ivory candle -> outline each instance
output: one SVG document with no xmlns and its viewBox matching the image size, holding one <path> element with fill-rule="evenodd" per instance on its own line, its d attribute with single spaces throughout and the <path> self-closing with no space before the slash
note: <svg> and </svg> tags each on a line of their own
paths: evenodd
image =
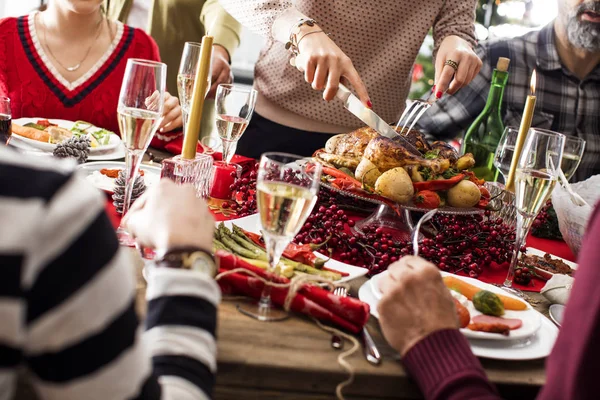
<svg viewBox="0 0 600 400">
<path fill-rule="evenodd" d="M 514 186 L 516 171 L 523 146 L 532 122 L 536 101 L 535 91 L 536 81 L 536 73 L 534 69 L 531 77 L 530 84 L 531 94 L 527 96 L 524 110 L 518 134 L 507 180 L 505 184 L 506 189 L 514 193 Z"/>
<path fill-rule="evenodd" d="M 198 141 L 204 102 L 207 89 L 207 81 L 210 70 L 213 40 L 212 36 L 205 35 L 202 40 L 201 47 L 200 58 L 197 66 L 190 108 L 190 112 L 187 129 L 184 137 L 182 153 L 181 155 L 183 159 L 191 160 L 195 159 Z"/>
</svg>

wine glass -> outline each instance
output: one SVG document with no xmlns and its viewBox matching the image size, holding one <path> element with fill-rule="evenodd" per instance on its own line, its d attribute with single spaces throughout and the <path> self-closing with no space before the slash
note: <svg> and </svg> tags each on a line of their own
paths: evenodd
<svg viewBox="0 0 600 400">
<path fill-rule="evenodd" d="M 581 161 L 585 148 L 586 142 L 584 139 L 574 136 L 565 136 L 565 142 L 561 168 L 567 180 L 570 180 L 575 173 Z"/>
<path fill-rule="evenodd" d="M 268 272 L 277 274 L 277 266 L 284 250 L 300 230 L 316 203 L 321 173 L 321 164 L 299 156 L 283 153 L 270 152 L 262 155 L 259 166 L 257 182 L 257 202 L 269 265 Z M 287 311 L 273 308 L 271 302 L 271 286 L 265 284 L 260 300 L 256 304 L 239 305 L 238 310 L 244 314 L 252 317 L 261 321 L 277 321 L 287 318 Z"/>
<path fill-rule="evenodd" d="M 185 42 L 177 78 L 177 85 L 180 104 L 182 111 L 183 127 L 184 135 L 187 131 L 188 122 L 196 74 L 201 52 L 201 43 L 193 42 Z M 211 85 L 211 77 L 212 65 L 208 74 L 205 95 L 209 92 Z"/>
<path fill-rule="evenodd" d="M 234 154 L 239 140 L 248 125 L 253 112 L 256 101 L 257 91 L 253 89 L 248 89 L 228 84 L 222 84 L 217 87 L 215 106 L 216 108 L 216 123 L 218 135 L 222 140 L 222 158 L 225 163 L 229 164 Z"/>
<path fill-rule="evenodd" d="M 8 145 L 10 141 L 12 133 L 11 125 L 12 126 L 10 99 L 8 97 L 0 96 L 0 145 Z"/>
<path fill-rule="evenodd" d="M 508 273 L 503 288 L 515 294 L 522 295 L 519 290 L 511 289 L 515 271 L 519 256 L 520 250 L 531 227 L 533 221 L 550 196 L 557 181 L 558 174 L 555 166 L 561 165 L 565 136 L 555 132 L 532 128 L 528 133 L 519 158 L 515 176 L 515 204 L 517 212 L 517 220 L 516 235 L 512 258 Z"/>
<path fill-rule="evenodd" d="M 162 119 L 164 102 L 167 66 L 163 63 L 139 59 L 128 59 L 118 102 L 118 121 L 122 139 L 126 148 L 126 168 L 125 189 L 123 209 L 123 216 L 127 213 L 130 206 L 132 190 L 143 155 L 150 143 Z M 119 227 L 117 232 L 121 245 L 134 246 L 135 242 L 123 227 Z"/>
<path fill-rule="evenodd" d="M 494 165 L 503 177 L 504 184 L 508 178 L 509 171 L 513 156 L 516 142 L 518 136 L 519 128 L 512 126 L 505 127 L 505 129 L 497 147 L 494 158 Z"/>
</svg>

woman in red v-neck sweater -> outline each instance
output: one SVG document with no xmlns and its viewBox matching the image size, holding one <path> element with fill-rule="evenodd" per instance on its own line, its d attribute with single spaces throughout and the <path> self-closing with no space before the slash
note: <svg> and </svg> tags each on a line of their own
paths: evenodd
<svg viewBox="0 0 600 400">
<path fill-rule="evenodd" d="M 115 26 L 110 45 L 106 51 L 84 75 L 72 82 L 65 79 L 59 70 L 63 66 L 53 64 L 41 43 L 41 39 L 45 39 L 43 34 L 37 32 L 35 20 L 37 13 L 17 18 L 7 18 L 0 20 L 0 94 L 11 99 L 12 118 L 35 117 L 87 121 L 97 126 L 119 133 L 116 111 L 120 89 L 128 58 L 137 58 L 160 61 L 159 49 L 153 39 L 141 30 L 130 27 L 119 22 L 111 21 Z M 158 133 L 152 145 L 160 147 L 181 133 Z M 82 49 L 81 54 L 85 54 L 86 49 Z"/>
</svg>

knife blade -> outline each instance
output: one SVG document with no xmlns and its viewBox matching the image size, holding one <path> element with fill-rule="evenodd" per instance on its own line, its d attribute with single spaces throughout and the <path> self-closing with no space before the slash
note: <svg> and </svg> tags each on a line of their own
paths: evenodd
<svg viewBox="0 0 600 400">
<path fill-rule="evenodd" d="M 415 155 L 422 157 L 422 154 L 404 137 L 398 133 L 372 110 L 363 105 L 360 101 L 348 88 L 341 84 L 340 84 L 335 97 L 343 102 L 345 108 L 370 127 L 383 136 L 401 142 L 402 146 Z"/>
</svg>

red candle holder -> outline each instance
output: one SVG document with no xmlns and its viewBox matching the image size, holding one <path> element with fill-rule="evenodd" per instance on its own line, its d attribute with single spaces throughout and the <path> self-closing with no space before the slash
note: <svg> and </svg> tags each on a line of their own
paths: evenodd
<svg viewBox="0 0 600 400">
<path fill-rule="evenodd" d="M 233 163 L 226 163 L 222 161 L 215 161 L 213 164 L 213 178 L 210 193 L 211 197 L 224 200 L 230 200 L 232 195 L 231 186 L 234 184 L 235 180 L 241 176 L 242 168 L 240 165 Z"/>
</svg>

